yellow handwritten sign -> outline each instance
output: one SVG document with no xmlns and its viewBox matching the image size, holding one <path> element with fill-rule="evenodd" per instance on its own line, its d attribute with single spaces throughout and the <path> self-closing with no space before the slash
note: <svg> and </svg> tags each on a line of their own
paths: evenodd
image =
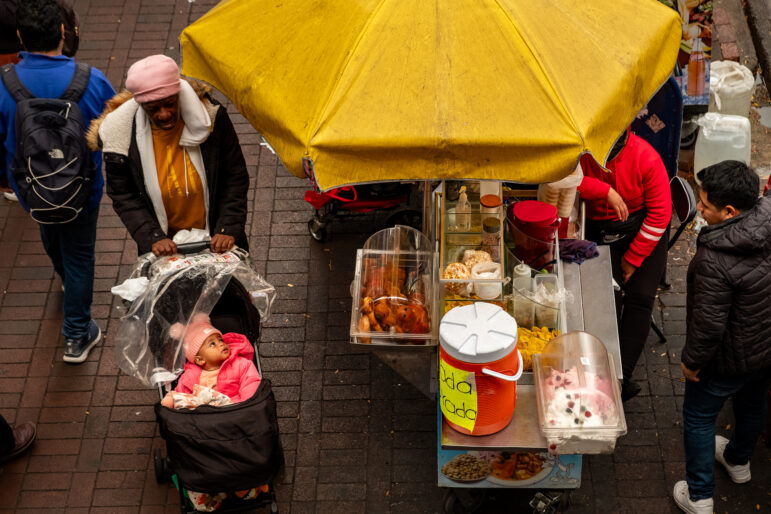
<svg viewBox="0 0 771 514">
<path fill-rule="evenodd" d="M 447 420 L 470 431 L 474 428 L 477 415 L 477 393 L 474 373 L 458 369 L 440 359 L 439 373 L 440 385 L 440 409 Z"/>
</svg>

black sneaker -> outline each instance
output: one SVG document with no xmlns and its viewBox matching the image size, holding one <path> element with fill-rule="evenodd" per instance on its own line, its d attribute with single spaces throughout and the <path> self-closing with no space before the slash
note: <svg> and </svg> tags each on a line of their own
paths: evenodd
<svg viewBox="0 0 771 514">
<path fill-rule="evenodd" d="M 87 334 L 78 339 L 68 338 L 65 341 L 65 351 L 63 361 L 71 363 L 81 363 L 86 360 L 91 349 L 98 343 L 101 338 L 101 330 L 92 319 L 89 323 Z"/>
</svg>

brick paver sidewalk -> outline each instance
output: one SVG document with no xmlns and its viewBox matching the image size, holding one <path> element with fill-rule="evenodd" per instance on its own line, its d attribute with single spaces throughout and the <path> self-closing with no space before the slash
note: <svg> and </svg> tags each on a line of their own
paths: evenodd
<svg viewBox="0 0 771 514">
<path fill-rule="evenodd" d="M 350 346 L 347 339 L 354 254 L 379 217 L 338 225 L 332 243 L 321 245 L 309 239 L 306 224 L 312 211 L 302 198 L 306 183 L 288 174 L 242 117 L 231 108 L 251 176 L 249 230 L 254 267 L 276 286 L 278 296 L 271 319 L 264 324 L 260 347 L 264 372 L 274 384 L 287 463 L 278 488 L 281 512 L 410 513 L 440 512 L 444 491 L 436 486 L 436 406 L 365 349 Z M 11 422 L 38 422 L 38 440 L 30 453 L 0 469 L 0 512 L 179 512 L 174 486 L 155 484 L 151 450 L 162 447 L 152 412 L 158 394 L 117 371 L 113 338 L 120 323 L 121 305 L 108 290 L 125 277 L 136 256 L 136 249 L 105 197 L 97 235 L 97 264 L 93 315 L 107 336 L 81 366 L 62 363 L 61 290 L 39 239 L 38 228 L 19 207 L 0 198 L 0 290 L 4 291 L 0 311 L 0 412 Z M 669 496 L 674 482 L 684 477 L 680 408 L 683 388 L 678 361 L 684 338 L 684 272 L 691 242 L 684 240 L 670 257 L 669 275 L 674 290 L 661 296 L 667 344 L 650 343 L 637 370 L 645 391 L 626 406 L 630 434 L 620 440 L 616 454 L 585 459 L 582 486 L 573 496 L 575 512 L 677 512 Z M 129 65 L 145 55 L 162 52 L 178 58 L 178 32 L 216 3 L 212 0 L 75 0 L 82 21 L 80 59 L 102 69 L 117 89 Z M 718 469 L 717 512 L 769 511 L 769 449 L 760 445 L 753 461 L 753 483 L 737 487 Z M 507 512 L 526 503 L 532 494 L 494 493 L 481 512 Z M 722 427 L 731 423 L 727 408 Z"/>
</svg>

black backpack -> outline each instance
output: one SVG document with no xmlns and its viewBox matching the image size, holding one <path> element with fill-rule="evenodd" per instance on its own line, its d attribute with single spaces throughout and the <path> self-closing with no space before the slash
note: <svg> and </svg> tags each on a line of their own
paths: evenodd
<svg viewBox="0 0 771 514">
<path fill-rule="evenodd" d="M 72 81 L 59 99 L 35 98 L 20 81 L 12 63 L 2 68 L 2 80 L 17 104 L 15 120 L 16 148 L 12 163 L 12 172 L 21 200 L 27 207 L 33 219 L 42 224 L 66 223 L 75 219 L 87 203 L 91 195 L 96 171 L 91 152 L 87 147 L 83 117 L 77 103 L 86 89 L 90 78 L 90 66 L 77 62 Z"/>
</svg>

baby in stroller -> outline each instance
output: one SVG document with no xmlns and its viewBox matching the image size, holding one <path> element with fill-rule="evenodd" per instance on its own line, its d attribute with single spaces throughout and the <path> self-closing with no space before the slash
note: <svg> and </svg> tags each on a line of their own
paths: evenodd
<svg viewBox="0 0 771 514">
<path fill-rule="evenodd" d="M 170 337 L 179 340 L 184 336 L 183 345 L 187 362 L 174 390 L 167 393 L 161 402 L 164 407 L 178 409 L 194 409 L 201 405 L 223 406 L 244 401 L 252 397 L 260 384 L 261 378 L 253 361 L 254 348 L 244 335 L 232 332 L 224 334 L 212 325 L 209 317 L 202 313 L 197 313 L 186 328 L 180 323 L 173 324 L 169 329 Z M 226 492 L 210 493 L 186 490 L 186 494 L 195 510 L 205 512 L 216 511 L 229 496 Z M 239 499 L 253 499 L 268 491 L 268 484 L 244 490 L 229 493 Z"/>
<path fill-rule="evenodd" d="M 179 492 L 181 512 L 202 511 L 230 512 L 270 505 L 270 512 L 277 512 L 273 482 L 283 462 L 275 400 L 269 379 L 261 370 L 257 348 L 260 320 L 268 316 L 275 289 L 251 269 L 245 254 L 230 252 L 225 254 L 196 254 L 156 259 L 152 256 L 141 256 L 129 280 L 144 280 L 143 291 L 131 301 L 116 338 L 119 367 L 160 392 L 155 410 L 161 436 L 166 442 L 166 458 L 159 449 L 154 450 L 155 476 L 159 483 L 173 481 Z"/>
<path fill-rule="evenodd" d="M 252 360 L 254 352 L 252 345 L 245 336 L 235 333 L 223 334 L 212 325 L 207 315 L 199 313 L 191 321 L 186 330 L 181 323 L 176 323 L 169 328 L 169 335 L 175 339 L 179 339 L 184 335 L 184 347 L 187 363 L 174 391 L 168 392 L 161 402 L 163 406 L 170 408 L 194 408 L 200 405 L 222 406 L 240 402 L 252 397 L 259 385 L 261 378 Z"/>
</svg>

